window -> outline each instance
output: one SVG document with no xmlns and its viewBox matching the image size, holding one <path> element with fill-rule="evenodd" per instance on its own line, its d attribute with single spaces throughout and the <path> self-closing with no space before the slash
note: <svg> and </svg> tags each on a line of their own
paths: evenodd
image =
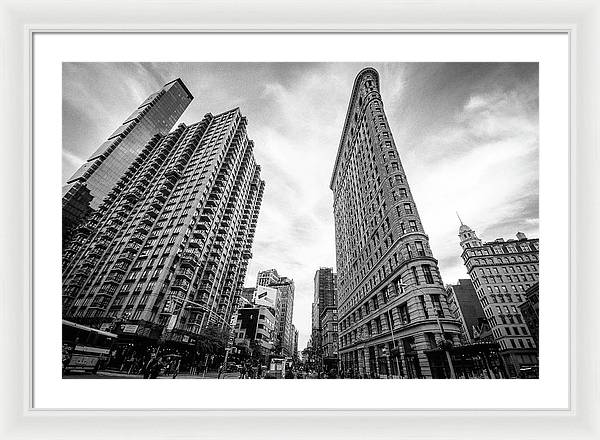
<svg viewBox="0 0 600 440">
<path fill-rule="evenodd" d="M 418 274 L 416 268 L 416 267 L 413 266 L 411 269 L 412 269 L 413 276 L 415 280 L 415 282 L 418 286 L 420 284 Z"/>
<path fill-rule="evenodd" d="M 413 213 L 412 206 L 410 203 L 404 203 L 404 210 L 406 214 L 411 214 Z"/>
<path fill-rule="evenodd" d="M 422 265 L 422 269 L 424 274 L 426 284 L 434 284 L 434 279 L 431 271 L 431 267 L 428 265 Z"/>
<path fill-rule="evenodd" d="M 437 313 L 440 318 L 444 318 L 444 314 L 439 294 L 431 294 L 430 297 L 433 304 L 434 309 Z"/>
<path fill-rule="evenodd" d="M 420 295 L 419 298 L 420 304 L 425 317 L 427 320 L 429 317 L 429 315 L 425 301 L 425 299 L 424 295 Z"/>
<path fill-rule="evenodd" d="M 416 232 L 418 231 L 416 221 L 414 220 L 409 220 L 409 228 L 411 232 Z"/>
<path fill-rule="evenodd" d="M 409 324 L 410 322 L 410 317 L 408 308 L 407 303 L 402 303 L 398 308 L 399 315 L 401 319 L 401 323 L 404 324 Z"/>
<path fill-rule="evenodd" d="M 423 244 L 423 242 L 419 241 L 415 241 L 415 246 L 417 250 L 417 254 L 420 256 L 425 256 L 425 252 Z"/>
</svg>

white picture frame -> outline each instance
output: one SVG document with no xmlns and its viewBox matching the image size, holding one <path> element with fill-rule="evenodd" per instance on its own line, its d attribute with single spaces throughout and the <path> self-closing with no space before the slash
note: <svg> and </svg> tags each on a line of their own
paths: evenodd
<svg viewBox="0 0 600 440">
<path fill-rule="evenodd" d="M 600 4 L 592 0 L 542 2 L 531 0 L 510 3 L 495 1 L 470 2 L 456 1 L 386 2 L 382 0 L 336 2 L 294 1 L 169 3 L 123 0 L 117 3 L 90 1 L 83 7 L 70 2 L 34 0 L 24 3 L 3 0 L 0 4 L 0 43 L 4 57 L 0 65 L 3 106 L 0 122 L 3 135 L 2 150 L 3 249 L 1 253 L 3 310 L 2 333 L 3 360 L 0 364 L 2 387 L 0 430 L 3 438 L 198 438 L 337 438 L 469 438 L 588 439 L 600 438 L 600 424 L 593 415 L 600 413 L 600 352 L 595 338 L 600 327 L 594 315 L 599 305 L 594 286 L 599 235 L 595 227 L 599 219 L 597 164 L 599 143 L 596 125 L 600 117 L 599 101 L 600 54 L 597 49 L 600 38 Z M 228 411 L 78 410 L 61 411 L 32 409 L 31 404 L 31 325 L 32 254 L 31 213 L 32 203 L 31 130 L 32 38 L 35 32 L 53 32 L 481 32 L 564 32 L 570 34 L 571 213 L 570 249 L 571 311 L 571 397 L 569 410 L 489 411 L 432 410 L 428 411 L 342 411 L 332 410 Z"/>
</svg>

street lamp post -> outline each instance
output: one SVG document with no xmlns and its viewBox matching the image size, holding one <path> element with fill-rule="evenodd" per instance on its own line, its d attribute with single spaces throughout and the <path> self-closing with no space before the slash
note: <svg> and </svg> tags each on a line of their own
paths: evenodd
<svg viewBox="0 0 600 440">
<path fill-rule="evenodd" d="M 388 314 L 388 320 L 391 334 L 392 342 L 392 343 L 395 349 L 397 346 L 396 341 L 393 329 L 393 316 L 391 313 L 391 309 L 388 309 L 386 313 Z M 398 356 L 395 356 L 395 360 L 397 369 L 398 377 L 400 374 L 400 369 Z M 389 361 L 389 356 L 388 358 L 388 363 Z M 399 344 L 398 347 L 399 349 Z"/>
<path fill-rule="evenodd" d="M 453 364 L 449 350 L 445 343 L 446 342 L 444 336 L 444 330 L 441 322 L 439 318 L 441 311 L 440 309 L 436 309 L 435 312 L 436 319 L 440 332 L 441 336 L 441 340 L 443 344 L 443 349 L 444 349 L 449 366 L 450 372 L 450 378 L 455 379 L 456 377 L 454 369 Z"/>
</svg>

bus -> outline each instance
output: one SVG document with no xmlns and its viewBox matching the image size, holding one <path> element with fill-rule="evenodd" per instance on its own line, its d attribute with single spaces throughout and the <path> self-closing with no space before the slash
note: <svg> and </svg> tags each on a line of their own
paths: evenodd
<svg viewBox="0 0 600 440">
<path fill-rule="evenodd" d="M 95 374 L 101 366 L 106 364 L 111 356 L 111 350 L 118 337 L 116 334 L 75 323 L 62 319 L 62 362 L 63 374 L 68 374 L 72 372 L 91 372 Z"/>
</svg>

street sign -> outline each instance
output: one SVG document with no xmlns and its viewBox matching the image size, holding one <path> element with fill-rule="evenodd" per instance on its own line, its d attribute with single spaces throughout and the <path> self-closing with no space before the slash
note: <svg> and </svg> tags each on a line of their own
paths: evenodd
<svg viewBox="0 0 600 440">
<path fill-rule="evenodd" d="M 170 316 L 167 326 L 167 330 L 170 331 L 174 329 L 177 318 L 178 315 L 174 314 Z"/>
<path fill-rule="evenodd" d="M 138 329 L 138 325 L 128 324 L 127 325 L 123 325 L 122 330 L 123 333 L 136 333 Z"/>
</svg>

